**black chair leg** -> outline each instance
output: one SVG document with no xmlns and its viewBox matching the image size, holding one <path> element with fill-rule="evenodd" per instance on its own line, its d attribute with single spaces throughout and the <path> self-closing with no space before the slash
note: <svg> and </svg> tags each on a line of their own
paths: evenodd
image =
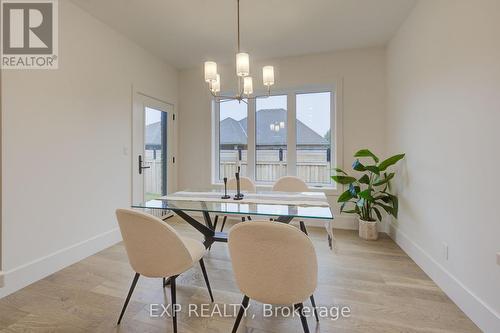
<svg viewBox="0 0 500 333">
<path fill-rule="evenodd" d="M 246 221 L 246 218 L 245 217 L 241 217 L 241 221 L 244 222 Z"/>
<path fill-rule="evenodd" d="M 248 307 L 249 301 L 249 297 L 248 297 L 245 295 L 242 301 L 241 306 L 239 311 L 235 322 L 232 331 L 232 333 L 236 333 L 240 323 L 243 316 L 243 315 Z"/>
<path fill-rule="evenodd" d="M 135 288 L 140 275 L 139 273 L 136 273 L 133 280 L 126 299 L 121 312 L 118 320 L 117 325 L 120 325 L 121 321 L 129 302 L 132 294 Z"/>
<path fill-rule="evenodd" d="M 176 303 L 176 280 L 177 276 L 173 276 L 170 280 L 171 280 L 170 285 L 171 283 L 171 299 L 172 309 L 173 329 L 173 333 L 177 333 L 177 316 L 176 312 L 177 308 Z"/>
<path fill-rule="evenodd" d="M 216 230 L 219 217 L 217 214 L 215 217 L 213 227 L 214 225 L 214 230 Z"/>
<path fill-rule="evenodd" d="M 252 220 L 251 216 L 247 216 L 247 218 L 250 222 Z"/>
<path fill-rule="evenodd" d="M 313 307 L 315 317 L 317 322 L 319 322 L 319 318 L 316 306 L 315 299 L 314 300 L 314 295 L 311 295 L 310 298 L 311 303 Z"/>
<path fill-rule="evenodd" d="M 301 231 L 305 233 L 307 236 L 308 234 L 308 233 L 305 225 L 303 221 L 301 221 L 299 222 Z"/>
<path fill-rule="evenodd" d="M 221 228 L 221 231 L 222 233 L 227 219 L 227 216 L 224 216 Z"/>
<path fill-rule="evenodd" d="M 294 307 L 296 311 L 297 310 L 300 316 L 301 321 L 304 333 L 309 333 L 309 330 L 307 320 L 303 313 L 303 305 L 301 302 L 300 304 L 296 304 Z"/>
<path fill-rule="evenodd" d="M 214 300 L 211 288 L 206 270 L 203 259 L 200 259 L 200 264 L 205 281 L 211 300 L 212 304 L 214 301 Z"/>
</svg>

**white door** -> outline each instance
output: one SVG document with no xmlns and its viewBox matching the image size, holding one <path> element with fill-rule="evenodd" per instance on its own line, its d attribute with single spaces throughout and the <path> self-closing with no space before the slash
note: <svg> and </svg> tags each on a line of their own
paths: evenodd
<svg viewBox="0 0 500 333">
<path fill-rule="evenodd" d="M 138 203 L 154 199 L 165 195 L 171 191 L 172 185 L 170 181 L 173 170 L 173 166 L 175 162 L 172 149 L 173 145 L 173 125 L 175 118 L 172 105 L 138 93 L 134 95 L 134 103 L 132 119 L 132 203 Z"/>
</svg>

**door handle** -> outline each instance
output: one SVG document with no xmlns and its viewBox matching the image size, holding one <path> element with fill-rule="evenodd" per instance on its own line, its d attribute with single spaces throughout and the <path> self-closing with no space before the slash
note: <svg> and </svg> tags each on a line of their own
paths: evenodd
<svg viewBox="0 0 500 333">
<path fill-rule="evenodd" d="M 143 166 L 143 164 L 142 155 L 139 155 L 138 158 L 138 168 L 139 174 L 142 174 L 143 173 L 143 169 L 148 169 L 151 167 L 149 166 Z"/>
</svg>

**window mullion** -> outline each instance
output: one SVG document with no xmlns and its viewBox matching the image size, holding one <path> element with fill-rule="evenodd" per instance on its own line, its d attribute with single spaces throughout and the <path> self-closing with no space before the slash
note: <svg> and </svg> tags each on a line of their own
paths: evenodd
<svg viewBox="0 0 500 333">
<path fill-rule="evenodd" d="M 256 177 L 255 171 L 256 157 L 256 104 L 255 99 L 249 99 L 247 109 L 247 152 L 247 176 L 255 181 Z"/>
<path fill-rule="evenodd" d="M 296 102 L 295 93 L 288 93 L 287 96 L 287 175 L 292 176 L 297 176 L 296 160 L 297 162 L 296 143 Z"/>
</svg>

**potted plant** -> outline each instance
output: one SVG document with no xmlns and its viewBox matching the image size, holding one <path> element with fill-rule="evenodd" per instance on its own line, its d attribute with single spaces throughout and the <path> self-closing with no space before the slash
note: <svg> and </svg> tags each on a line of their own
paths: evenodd
<svg viewBox="0 0 500 333">
<path fill-rule="evenodd" d="M 379 163 L 379 158 L 367 149 L 361 149 L 354 156 L 356 159 L 352 165 L 354 170 L 363 174 L 357 178 L 348 174 L 341 169 L 336 168 L 337 175 L 331 177 L 335 182 L 347 186 L 347 190 L 340 195 L 337 201 L 341 203 L 340 212 L 357 214 L 359 222 L 359 235 L 362 239 L 369 240 L 378 240 L 377 221 L 382 221 L 384 211 L 388 214 L 397 218 L 398 212 L 398 197 L 390 193 L 390 182 L 395 176 L 395 172 L 388 172 L 388 168 L 392 166 L 405 157 L 405 154 L 398 154 L 388 158 Z M 370 162 L 363 164 L 358 158 L 368 158 Z"/>
</svg>

